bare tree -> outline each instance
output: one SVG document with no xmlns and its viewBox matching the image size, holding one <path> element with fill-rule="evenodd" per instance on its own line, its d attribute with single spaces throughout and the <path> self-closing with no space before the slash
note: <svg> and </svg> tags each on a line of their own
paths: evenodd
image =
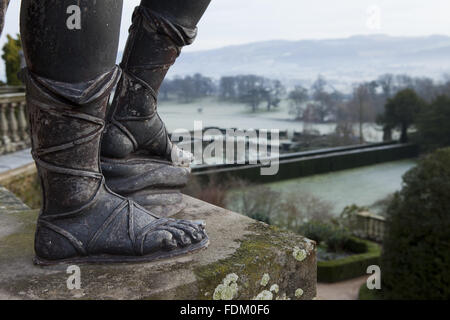
<svg viewBox="0 0 450 320">
<path fill-rule="evenodd" d="M 294 115 L 295 119 L 300 121 L 303 117 L 304 110 L 303 105 L 309 98 L 308 90 L 302 86 L 298 85 L 289 93 L 288 98 L 291 102 L 290 109 L 289 113 L 293 115 Z"/>
<path fill-rule="evenodd" d="M 394 75 L 390 74 L 386 74 L 381 76 L 377 79 L 377 83 L 381 86 L 382 90 L 382 94 L 385 100 L 386 101 L 388 100 L 387 99 L 391 98 L 395 92 L 395 88 Z"/>
<path fill-rule="evenodd" d="M 343 99 L 343 95 L 329 84 L 324 77 L 319 75 L 319 76 L 312 86 L 312 96 L 313 100 L 317 102 L 317 106 L 316 111 L 320 118 L 321 122 L 325 122 L 327 117 L 335 117 L 337 109 L 339 105 Z M 332 90 L 327 90 L 327 86 L 330 89 Z"/>
<path fill-rule="evenodd" d="M 361 145 L 364 141 L 363 130 L 363 113 L 365 108 L 365 104 L 368 97 L 368 93 L 367 88 L 364 84 L 358 86 L 355 90 L 355 97 L 357 102 L 358 108 L 359 133 L 360 141 Z"/>
</svg>

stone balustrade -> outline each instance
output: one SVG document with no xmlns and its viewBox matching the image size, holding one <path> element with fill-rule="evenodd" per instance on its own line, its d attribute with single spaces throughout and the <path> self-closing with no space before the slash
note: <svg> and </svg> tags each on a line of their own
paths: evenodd
<svg viewBox="0 0 450 320">
<path fill-rule="evenodd" d="M 385 218 L 381 216 L 368 212 L 360 212 L 356 214 L 356 229 L 355 233 L 360 237 L 375 241 L 382 242 L 384 236 L 385 228 Z"/>
<path fill-rule="evenodd" d="M 0 154 L 5 154 L 21 150 L 29 147 L 30 145 L 29 126 L 27 117 L 25 93 L 21 92 L 16 92 L 12 93 L 8 93 L 0 94 Z"/>
</svg>

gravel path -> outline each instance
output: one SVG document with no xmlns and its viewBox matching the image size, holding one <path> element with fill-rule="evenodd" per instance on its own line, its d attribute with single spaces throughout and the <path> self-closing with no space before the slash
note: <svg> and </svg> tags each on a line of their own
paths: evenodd
<svg viewBox="0 0 450 320">
<path fill-rule="evenodd" d="M 330 284 L 326 283 L 317 283 L 317 298 L 320 300 L 358 300 L 358 295 L 359 289 L 367 280 L 368 276 L 363 276 L 358 278 L 352 279 L 346 281 L 335 283 Z"/>
</svg>

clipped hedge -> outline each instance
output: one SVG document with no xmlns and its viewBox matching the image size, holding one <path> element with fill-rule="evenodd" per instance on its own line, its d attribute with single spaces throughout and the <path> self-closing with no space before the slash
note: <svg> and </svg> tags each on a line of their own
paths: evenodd
<svg viewBox="0 0 450 320">
<path fill-rule="evenodd" d="M 367 284 L 365 283 L 360 287 L 358 295 L 358 300 L 384 300 L 383 295 L 383 291 L 381 290 L 371 290 L 367 288 Z"/>
<path fill-rule="evenodd" d="M 361 276 L 366 275 L 367 267 L 371 265 L 380 265 L 381 247 L 377 244 L 370 241 L 358 239 L 354 239 L 355 242 L 366 246 L 367 249 L 365 253 L 352 255 L 338 260 L 322 261 L 317 262 L 317 274 L 318 282 L 332 283 L 341 281 Z"/>
<path fill-rule="evenodd" d="M 403 177 L 403 189 L 396 194 L 387 210 L 387 217 L 385 235 L 383 241 L 383 253 L 381 258 L 382 278 L 382 286 L 387 300 L 450 300 L 450 295 L 450 148 L 438 150 L 420 160 L 417 166 L 406 173 Z"/>
</svg>

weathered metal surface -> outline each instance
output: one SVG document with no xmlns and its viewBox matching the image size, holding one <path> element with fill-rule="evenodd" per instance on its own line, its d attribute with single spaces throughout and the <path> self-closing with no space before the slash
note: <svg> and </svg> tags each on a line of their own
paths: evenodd
<svg viewBox="0 0 450 320">
<path fill-rule="evenodd" d="M 132 25 L 121 65 L 123 74 L 118 86 L 108 117 L 108 122 L 103 139 L 102 148 L 102 155 L 111 158 L 123 158 L 137 151 L 145 152 L 149 155 L 159 157 L 173 162 L 172 151 L 173 146 L 165 126 L 157 112 L 157 96 L 159 88 L 167 72 L 181 52 L 182 47 L 193 42 L 197 33 L 197 28 L 188 28 L 181 26 L 153 11 L 142 6 L 138 6 L 134 12 Z M 192 156 L 186 153 L 184 162 L 189 163 Z"/>
<path fill-rule="evenodd" d="M 104 174 L 108 187 L 115 192 L 132 199 L 148 210 L 162 217 L 170 217 L 182 210 L 184 207 L 180 190 L 185 187 L 189 179 L 191 169 L 183 167 L 173 166 L 170 162 L 136 155 L 132 157 L 128 157 L 124 159 L 114 159 L 102 158 L 102 173 Z"/>
<path fill-rule="evenodd" d="M 118 196 L 105 187 L 104 179 L 99 167 L 99 149 L 105 114 L 109 93 L 120 75 L 119 68 L 114 69 L 86 83 L 77 84 L 63 83 L 40 77 L 28 71 L 23 72 L 26 80 L 28 106 L 30 117 L 32 140 L 32 153 L 37 165 L 43 192 L 44 203 L 37 225 L 35 245 L 36 255 L 36 263 L 44 265 L 59 263 L 95 263 L 148 261 L 185 254 L 206 247 L 209 241 L 204 231 L 204 225 L 192 222 L 161 218 L 147 211 L 131 200 Z"/>
<path fill-rule="evenodd" d="M 182 47 L 192 43 L 197 35 L 197 27 L 189 28 L 181 25 L 159 13 L 139 5 L 134 12 L 132 25 L 121 65 L 123 72 L 107 119 L 108 123 L 102 141 L 102 167 L 109 187 L 119 194 L 130 197 L 146 208 L 164 216 L 171 216 L 182 209 L 180 191 L 188 182 L 189 169 L 173 165 L 188 166 L 193 158 L 192 154 L 182 151 L 172 144 L 165 126 L 157 112 L 157 97 L 159 88 L 167 72 L 181 52 Z M 199 16 L 192 19 L 198 20 L 204 10 L 195 6 L 194 10 Z M 184 11 L 180 5 L 173 7 L 175 11 L 188 12 L 189 8 Z M 115 158 L 124 159 L 121 163 L 111 161 Z M 206 7 L 209 1 L 203 1 L 202 7 Z"/>
<path fill-rule="evenodd" d="M 110 93 L 121 79 L 115 106 L 109 120 L 114 121 L 117 129 L 132 141 L 134 150 L 142 149 L 168 160 L 173 159 L 171 152 L 173 148 L 163 124 L 156 112 L 156 93 L 167 70 L 166 66 L 173 63 L 181 48 L 195 37 L 196 28 L 186 28 L 145 7 L 137 7 L 124 65 L 124 77 L 119 67 L 113 67 L 116 58 L 123 1 L 80 1 L 76 6 L 69 0 L 59 1 L 52 4 L 30 0 L 23 0 L 21 11 L 21 31 L 24 54 L 28 67 L 21 73 L 25 84 L 31 136 L 32 154 L 37 166 L 43 194 L 43 206 L 38 220 L 35 239 L 36 263 L 44 265 L 65 262 L 116 262 L 147 261 L 181 255 L 207 247 L 209 242 L 203 222 L 161 218 L 130 199 L 112 192 L 106 185 L 100 167 L 100 144 L 105 125 L 106 111 Z M 138 163 L 136 176 L 125 178 L 128 183 L 122 193 L 128 194 L 136 192 L 142 201 L 155 204 L 155 200 L 141 192 L 152 184 L 148 178 L 137 180 L 138 176 L 145 177 L 147 168 Z M 202 14 L 210 0 L 202 0 L 191 6 L 177 0 L 167 6 L 165 2 L 157 2 L 156 8 L 171 8 L 176 15 L 197 16 L 194 9 Z M 185 184 L 187 173 L 170 165 L 151 172 L 168 182 L 177 181 L 172 187 Z M 78 27 L 69 25 L 66 16 L 61 13 L 74 6 L 74 16 L 84 13 Z M 19 141 L 19 121 L 9 115 L 12 142 Z M 133 55 L 139 59 L 138 65 L 146 75 L 136 71 L 128 62 Z M 8 3 L 1 1 L 0 8 L 3 14 Z M 168 201 L 177 202 L 177 196 L 167 195 Z M 135 52 L 137 43 L 146 50 Z M 3 123 L 6 119 L 2 107 L 0 114 Z M 130 129 L 120 121 L 133 123 Z M 120 150 L 120 146 L 116 144 L 112 150 Z M 136 41 L 136 35 L 142 36 L 141 41 Z M 106 138 L 103 145 L 110 146 Z M 120 140 L 119 134 L 113 134 Z"/>
<path fill-rule="evenodd" d="M 10 0 L 0 0 L 0 36 L 2 33 L 5 21 L 5 18 L 7 10 Z"/>
</svg>

